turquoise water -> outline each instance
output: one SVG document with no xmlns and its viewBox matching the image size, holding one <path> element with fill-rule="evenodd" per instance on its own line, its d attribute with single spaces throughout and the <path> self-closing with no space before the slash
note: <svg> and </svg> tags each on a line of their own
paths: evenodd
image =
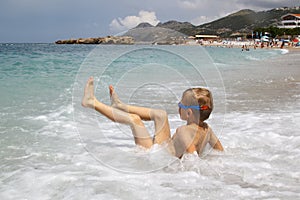
<svg viewBox="0 0 300 200">
<path fill-rule="evenodd" d="M 251 198 L 262 199 L 299 199 L 300 170 L 296 161 L 300 158 L 299 112 L 300 84 L 299 55 L 295 53 L 284 54 L 277 50 L 253 50 L 246 52 L 236 49 L 190 46 L 100 46 L 37 44 L 0 44 L 0 117 L 0 165 L 1 169 L 0 182 L 0 199 L 193 199 L 209 199 L 214 198 L 247 199 Z M 214 95 L 215 111 L 208 122 L 219 137 L 225 148 L 225 153 L 215 152 L 208 148 L 200 158 L 188 154 L 181 160 L 176 159 L 166 153 L 161 146 L 146 152 L 134 146 L 129 127 L 112 123 L 96 113 L 80 106 L 85 81 L 91 74 L 95 77 L 96 95 L 102 102 L 109 103 L 107 85 L 113 84 L 123 101 L 133 104 L 165 109 L 168 110 L 172 132 L 183 123 L 177 114 L 176 104 L 180 98 L 182 91 L 191 86 L 205 86 L 212 90 Z M 153 124 L 145 123 L 151 132 Z"/>
</svg>

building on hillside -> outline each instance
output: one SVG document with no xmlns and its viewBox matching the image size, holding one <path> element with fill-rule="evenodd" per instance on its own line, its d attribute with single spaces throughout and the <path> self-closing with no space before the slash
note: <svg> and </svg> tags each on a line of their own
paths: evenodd
<svg viewBox="0 0 300 200">
<path fill-rule="evenodd" d="M 281 22 L 279 26 L 278 24 L 278 28 L 296 28 L 300 27 L 300 14 L 294 14 L 288 13 L 290 14 L 287 14 L 281 17 L 282 21 Z"/>
<path fill-rule="evenodd" d="M 285 7 L 275 8 L 275 10 L 279 11 L 280 10 L 284 11 L 289 10 L 299 10 L 300 8 L 300 6 L 297 6 L 293 7 L 289 8 L 291 7 Z"/>
</svg>

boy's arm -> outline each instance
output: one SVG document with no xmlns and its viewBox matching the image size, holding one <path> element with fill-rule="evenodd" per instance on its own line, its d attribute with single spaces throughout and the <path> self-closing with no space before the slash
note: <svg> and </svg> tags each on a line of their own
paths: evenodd
<svg viewBox="0 0 300 200">
<path fill-rule="evenodd" d="M 224 151 L 224 149 L 221 143 L 217 137 L 211 129 L 212 128 L 208 128 L 210 129 L 210 137 L 209 144 L 215 149 L 220 151 Z"/>
</svg>

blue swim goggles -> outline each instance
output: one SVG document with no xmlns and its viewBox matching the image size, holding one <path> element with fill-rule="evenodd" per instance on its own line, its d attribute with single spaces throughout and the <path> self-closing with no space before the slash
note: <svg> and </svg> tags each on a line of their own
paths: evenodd
<svg viewBox="0 0 300 200">
<path fill-rule="evenodd" d="M 200 110 L 198 111 L 203 110 L 208 110 L 209 107 L 205 105 L 200 107 L 199 105 L 193 105 L 189 106 L 183 105 L 180 101 L 178 104 L 179 108 L 186 109 L 184 110 L 191 108 L 191 109 Z"/>
</svg>

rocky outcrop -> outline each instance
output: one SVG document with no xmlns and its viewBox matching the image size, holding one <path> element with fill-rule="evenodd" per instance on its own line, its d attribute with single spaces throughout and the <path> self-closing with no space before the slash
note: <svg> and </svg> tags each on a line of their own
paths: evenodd
<svg viewBox="0 0 300 200">
<path fill-rule="evenodd" d="M 70 39 L 66 40 L 59 40 L 54 43 L 58 44 L 134 44 L 134 41 L 132 37 L 126 36 L 107 36 L 107 37 L 89 38 Z"/>
</svg>

